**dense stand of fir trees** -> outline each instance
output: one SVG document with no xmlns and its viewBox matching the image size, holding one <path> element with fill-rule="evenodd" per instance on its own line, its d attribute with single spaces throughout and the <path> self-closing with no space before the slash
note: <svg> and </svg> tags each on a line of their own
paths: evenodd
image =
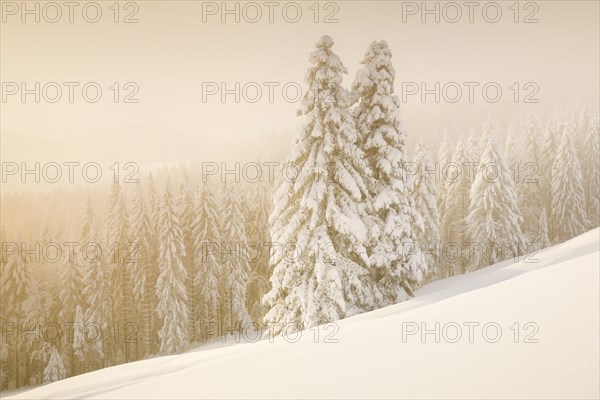
<svg viewBox="0 0 600 400">
<path fill-rule="evenodd" d="M 398 98 L 394 94 L 394 74 L 389 47 L 383 41 L 371 43 L 349 92 L 341 84 L 347 70 L 332 49 L 334 41 L 324 35 L 311 55 L 301 110 L 303 124 L 289 159 L 298 172 L 296 179 L 281 179 L 274 194 L 269 184 L 192 183 L 186 171 L 157 189 L 152 177 L 126 191 L 119 183 L 112 186 L 105 212 L 95 209 L 90 200 L 78 231 L 79 251 L 58 263 L 34 262 L 24 254 L 2 257 L 1 292 L 2 346 L 0 350 L 0 377 L 3 389 L 55 380 L 152 355 L 174 353 L 225 334 L 267 324 L 273 334 L 304 329 L 405 300 L 423 283 L 471 270 L 567 240 L 599 225 L 600 136 L 598 118 L 585 112 L 543 123 L 535 116 L 509 129 L 504 150 L 500 150 L 498 127 L 491 122 L 463 137 L 451 148 L 444 133 L 435 161 L 423 140 L 418 143 L 412 159 L 407 156 L 406 133 L 400 121 Z M 1 233 L 3 242 L 64 243 L 64 238 L 47 230 L 38 238 L 24 238 L 16 229 Z M 95 257 L 95 246 L 102 249 L 102 257 Z"/>
<path fill-rule="evenodd" d="M 3 388 L 49 382 L 104 367 L 140 359 L 151 355 L 176 353 L 193 343 L 202 343 L 228 333 L 258 327 L 264 313 L 260 300 L 267 290 L 269 242 L 267 226 L 271 205 L 271 187 L 265 183 L 250 185 L 192 184 L 185 173 L 177 190 L 168 181 L 162 190 L 157 191 L 152 177 L 125 189 L 126 184 L 113 184 L 106 205 L 106 212 L 97 212 L 89 201 L 76 240 L 60 235 L 44 235 L 38 240 L 10 239 L 2 232 L 2 243 L 16 243 L 24 249 L 35 249 L 35 243 L 57 243 L 65 254 L 58 262 L 43 255 L 37 261 L 34 254 L 10 254 L 3 258 L 1 281 L 2 299 L 2 347 L 0 368 Z M 74 253 L 66 254 L 64 242 L 73 242 Z M 107 215 L 100 222 L 97 214 Z"/>
</svg>

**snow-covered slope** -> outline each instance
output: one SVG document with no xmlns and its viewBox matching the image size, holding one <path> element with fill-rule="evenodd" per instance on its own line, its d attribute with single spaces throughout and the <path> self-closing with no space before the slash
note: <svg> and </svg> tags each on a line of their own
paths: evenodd
<svg viewBox="0 0 600 400">
<path fill-rule="evenodd" d="M 293 337 L 249 343 L 203 346 L 181 355 L 156 358 L 109 368 L 18 393 L 12 393 L 13 398 L 216 398 L 264 397 L 413 398 L 599 398 L 599 230 L 596 229 L 570 241 L 543 251 L 529 259 L 518 262 L 506 261 L 467 275 L 436 282 L 421 289 L 413 300 L 342 321 L 326 330 L 322 326 L 315 344 L 315 330 L 304 331 L 298 341 L 293 343 Z M 436 323 L 440 323 L 438 344 L 434 335 Z M 422 328 L 427 328 L 432 332 L 421 338 Z"/>
</svg>

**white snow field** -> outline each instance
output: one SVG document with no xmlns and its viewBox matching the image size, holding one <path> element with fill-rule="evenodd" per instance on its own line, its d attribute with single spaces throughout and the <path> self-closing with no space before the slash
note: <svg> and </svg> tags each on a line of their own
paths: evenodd
<svg viewBox="0 0 600 400">
<path fill-rule="evenodd" d="M 293 344 L 293 337 L 262 340 L 256 343 L 214 344 L 198 347 L 184 354 L 155 358 L 104 369 L 24 391 L 2 394 L 14 399 L 57 398 L 64 399 L 223 398 L 599 398 L 599 230 L 595 229 L 568 242 L 547 249 L 525 261 L 505 261 L 475 272 L 432 283 L 418 291 L 412 300 L 338 322 L 335 334 L 333 327 L 319 329 L 318 343 L 314 343 L 316 329 L 302 332 L 300 340 Z M 435 342 L 436 322 L 439 323 L 439 342 Z M 424 328 L 430 330 L 424 337 L 420 336 Z"/>
</svg>

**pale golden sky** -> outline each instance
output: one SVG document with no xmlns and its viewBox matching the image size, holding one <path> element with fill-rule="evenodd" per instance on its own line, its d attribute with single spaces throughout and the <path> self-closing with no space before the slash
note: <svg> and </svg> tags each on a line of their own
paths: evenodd
<svg viewBox="0 0 600 400">
<path fill-rule="evenodd" d="M 485 22 L 480 7 L 475 10 L 473 23 L 469 23 L 466 7 L 458 23 L 428 21 L 421 24 L 419 13 L 402 21 L 403 1 L 337 1 L 337 10 L 321 1 L 319 19 L 334 11 L 337 23 L 314 23 L 313 1 L 299 3 L 303 13 L 298 23 L 285 22 L 281 10 L 288 2 L 280 2 L 274 13 L 274 22 L 269 24 L 267 7 L 258 23 L 229 20 L 222 24 L 219 13 L 203 21 L 203 1 L 138 1 L 137 24 L 113 23 L 112 1 L 100 1 L 103 13 L 99 23 L 87 23 L 82 17 L 81 7 L 74 11 L 74 23 L 69 23 L 66 7 L 59 23 L 34 22 L 32 16 L 23 24 L 19 14 L 2 2 L 3 19 L 0 42 L 1 82 L 34 83 L 97 82 L 104 91 L 98 104 L 86 103 L 76 88 L 74 104 L 68 103 L 68 89 L 63 86 L 63 98 L 55 104 L 44 101 L 35 104 L 31 95 L 23 105 L 18 95 L 8 97 L 1 105 L 2 160 L 88 160 L 103 161 L 124 160 L 146 163 L 174 162 L 209 155 L 214 159 L 231 151 L 254 151 L 265 144 L 259 141 L 264 133 L 287 133 L 292 138 L 302 121 L 294 115 L 299 105 L 284 101 L 280 87 L 289 82 L 303 84 L 309 54 L 320 36 L 328 33 L 335 41 L 334 48 L 350 71 L 343 84 L 349 88 L 366 48 L 371 40 L 386 40 L 392 48 L 397 75 L 396 91 L 400 94 L 401 82 L 425 82 L 433 87 L 435 82 L 498 82 L 504 93 L 498 104 L 487 103 L 476 89 L 474 104 L 468 103 L 466 88 L 459 103 L 434 103 L 432 95 L 424 105 L 416 95 L 401 107 L 412 145 L 421 136 L 436 146 L 436 135 L 445 128 L 452 137 L 481 125 L 485 117 L 499 120 L 504 127 L 532 112 L 548 113 L 587 101 L 597 108 L 599 80 L 599 1 L 537 1 L 536 23 L 513 22 L 512 1 L 501 1 L 502 17 L 498 23 Z M 233 95 L 223 104 L 217 95 L 202 103 L 202 82 L 226 82 L 228 86 L 257 82 L 262 88 L 262 97 L 257 103 L 233 102 Z M 535 82 L 539 87 L 538 104 L 513 103 L 510 87 L 513 82 Z M 121 83 L 121 97 L 130 91 L 122 87 L 127 81 L 138 84 L 137 104 L 113 103 L 110 87 L 114 81 Z M 278 82 L 272 104 L 264 82 Z M 121 2 L 120 19 L 132 11 Z M 520 19 L 535 10 L 524 9 L 521 1 Z M 249 19 L 255 12 L 247 8 Z M 56 11 L 47 10 L 50 19 Z M 294 17 L 293 9 L 286 15 Z"/>
</svg>

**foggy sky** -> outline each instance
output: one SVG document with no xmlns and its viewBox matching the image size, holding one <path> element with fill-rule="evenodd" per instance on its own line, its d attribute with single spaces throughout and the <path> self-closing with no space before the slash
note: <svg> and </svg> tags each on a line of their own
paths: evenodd
<svg viewBox="0 0 600 400">
<path fill-rule="evenodd" d="M 466 91 L 458 103 L 434 102 L 431 95 L 425 104 L 415 95 L 400 107 L 412 147 L 420 136 L 435 148 L 443 129 L 453 138 L 481 125 L 487 118 L 500 121 L 502 130 L 531 113 L 549 114 L 575 109 L 588 100 L 592 113 L 598 103 L 599 38 L 598 1 L 541 1 L 535 17 L 539 23 L 514 23 L 510 2 L 500 2 L 503 14 L 498 23 L 485 22 L 480 7 L 475 10 L 473 24 L 464 13 L 458 23 L 420 21 L 420 13 L 402 21 L 403 2 L 338 1 L 337 23 L 314 23 L 311 2 L 299 2 L 303 13 L 299 23 L 285 22 L 281 10 L 286 1 L 275 8 L 273 24 L 268 22 L 267 8 L 262 7 L 263 17 L 256 23 L 234 22 L 231 14 L 223 24 L 219 14 L 207 16 L 203 23 L 203 2 L 185 1 L 140 1 L 136 24 L 113 23 L 112 2 L 99 2 L 104 13 L 98 23 L 84 22 L 81 11 L 75 10 L 73 24 L 64 13 L 59 23 L 20 21 L 20 15 L 5 15 L 0 34 L 1 82 L 33 83 L 96 82 L 104 89 L 100 102 L 93 104 L 85 102 L 76 88 L 74 104 L 69 103 L 65 89 L 58 104 L 35 103 L 30 95 L 24 105 L 16 95 L 1 104 L 1 156 L 3 161 L 41 160 L 46 161 L 90 160 L 107 162 L 121 160 L 156 164 L 208 157 L 212 159 L 245 152 L 264 157 L 271 142 L 264 135 L 288 135 L 290 144 L 302 121 L 295 115 L 300 103 L 285 102 L 280 88 L 287 83 L 299 83 L 304 90 L 304 73 L 309 65 L 308 57 L 320 35 L 329 34 L 335 41 L 334 49 L 349 70 L 343 85 L 349 88 L 368 44 L 373 40 L 387 40 L 392 50 L 396 76 L 396 92 L 401 95 L 402 82 L 426 82 L 432 89 L 435 82 L 499 82 L 504 94 L 498 104 L 486 103 L 476 89 L 475 103 L 468 103 Z M 234 102 L 232 94 L 224 104 L 217 95 L 202 101 L 202 82 L 226 83 L 230 88 L 253 81 L 262 86 L 262 96 L 257 103 Z M 509 88 L 513 82 L 535 82 L 539 87 L 538 104 L 514 103 Z M 138 104 L 113 103 L 109 87 L 115 82 L 122 85 L 134 81 L 139 87 Z M 264 82 L 278 82 L 272 104 Z M 321 4 L 320 19 L 333 10 Z M 120 9 L 120 18 L 132 10 Z M 521 10 L 521 19 L 532 10 Z"/>
</svg>

